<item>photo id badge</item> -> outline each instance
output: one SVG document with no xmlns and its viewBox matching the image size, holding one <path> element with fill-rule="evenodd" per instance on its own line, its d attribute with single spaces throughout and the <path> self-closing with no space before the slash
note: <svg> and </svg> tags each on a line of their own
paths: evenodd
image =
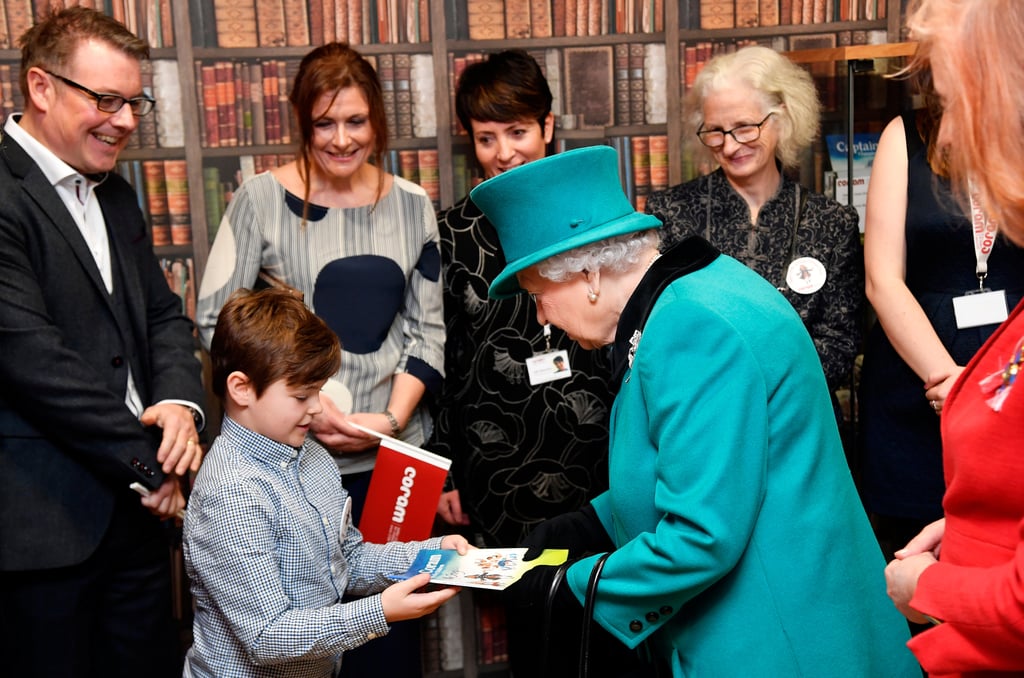
<svg viewBox="0 0 1024 678">
<path fill-rule="evenodd" d="M 952 298 L 957 326 L 960 329 L 1000 323 L 1007 319 L 1008 315 L 1005 293 L 1002 289 L 997 291 L 970 292 L 962 296 Z"/>
<path fill-rule="evenodd" d="M 570 377 L 571 371 L 566 349 L 557 351 L 549 351 L 537 354 L 527 359 L 526 363 L 530 384 L 534 386 L 553 381 Z"/>
</svg>

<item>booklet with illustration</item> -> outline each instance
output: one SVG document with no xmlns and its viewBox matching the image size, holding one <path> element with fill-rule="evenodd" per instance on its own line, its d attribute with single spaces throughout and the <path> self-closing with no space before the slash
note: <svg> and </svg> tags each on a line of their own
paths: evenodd
<svg viewBox="0 0 1024 678">
<path fill-rule="evenodd" d="M 535 559 L 528 561 L 522 559 L 528 548 L 493 548 L 471 550 L 465 555 L 459 555 L 455 549 L 422 549 L 407 571 L 391 577 L 402 581 L 422 573 L 430 573 L 432 583 L 447 585 L 503 590 L 520 579 L 525 572 L 538 565 L 557 566 L 567 561 L 569 551 L 565 549 L 546 549 Z"/>
</svg>

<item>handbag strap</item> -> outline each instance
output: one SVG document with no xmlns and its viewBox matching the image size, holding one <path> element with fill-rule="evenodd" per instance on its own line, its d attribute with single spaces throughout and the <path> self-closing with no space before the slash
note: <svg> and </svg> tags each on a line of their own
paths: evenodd
<svg viewBox="0 0 1024 678">
<path fill-rule="evenodd" d="M 579 673 L 580 678 L 587 678 L 589 666 L 590 644 L 590 632 L 593 622 L 594 606 L 600 575 L 610 553 L 603 553 L 595 563 L 589 577 L 584 604 L 582 633 L 580 646 Z"/>
</svg>

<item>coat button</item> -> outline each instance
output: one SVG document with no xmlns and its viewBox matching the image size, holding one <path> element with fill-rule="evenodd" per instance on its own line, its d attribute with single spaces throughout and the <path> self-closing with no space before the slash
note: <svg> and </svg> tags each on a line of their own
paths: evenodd
<svg viewBox="0 0 1024 678">
<path fill-rule="evenodd" d="M 629 629 L 634 632 L 639 632 L 643 629 L 643 625 L 641 621 L 637 620 L 632 620 L 629 624 Z"/>
<path fill-rule="evenodd" d="M 124 360 L 122 356 L 114 356 L 111 360 L 111 365 L 114 367 L 120 367 L 124 364 Z"/>
<path fill-rule="evenodd" d="M 645 617 L 648 622 L 653 623 L 657 621 L 661 616 L 656 612 L 652 611 L 647 613 Z"/>
<path fill-rule="evenodd" d="M 674 609 L 670 606 L 665 605 L 667 606 L 662 606 L 660 609 L 660 613 L 663 615 L 668 615 L 672 614 L 673 610 Z"/>
</svg>

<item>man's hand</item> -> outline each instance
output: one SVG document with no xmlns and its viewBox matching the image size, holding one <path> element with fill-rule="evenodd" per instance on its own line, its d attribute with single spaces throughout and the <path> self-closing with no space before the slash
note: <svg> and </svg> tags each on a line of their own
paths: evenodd
<svg viewBox="0 0 1024 678">
<path fill-rule="evenodd" d="M 470 525 L 470 520 L 468 514 L 464 513 L 461 507 L 459 491 L 457 489 L 442 493 L 439 499 L 437 511 L 440 518 L 446 523 L 450 525 Z"/>
<path fill-rule="evenodd" d="M 160 519 L 180 518 L 186 504 L 184 496 L 177 476 L 168 475 L 158 489 L 141 497 L 141 503 Z"/>
<path fill-rule="evenodd" d="M 175 403 L 159 403 L 146 408 L 139 420 L 145 426 L 157 426 L 162 429 L 162 440 L 157 452 L 157 460 L 162 464 L 163 473 L 183 476 L 190 470 L 194 472 L 198 471 L 202 458 L 202 449 L 198 442 L 198 436 L 191 410 L 186 406 Z"/>
<path fill-rule="evenodd" d="M 457 587 L 446 587 L 441 589 L 423 593 L 416 593 L 417 590 L 427 585 L 430 580 L 430 574 L 423 573 L 404 581 L 397 582 L 385 589 L 381 594 L 381 600 L 386 622 L 391 623 L 404 620 L 420 618 L 436 610 L 444 603 L 456 595 L 461 589 Z"/>
</svg>

